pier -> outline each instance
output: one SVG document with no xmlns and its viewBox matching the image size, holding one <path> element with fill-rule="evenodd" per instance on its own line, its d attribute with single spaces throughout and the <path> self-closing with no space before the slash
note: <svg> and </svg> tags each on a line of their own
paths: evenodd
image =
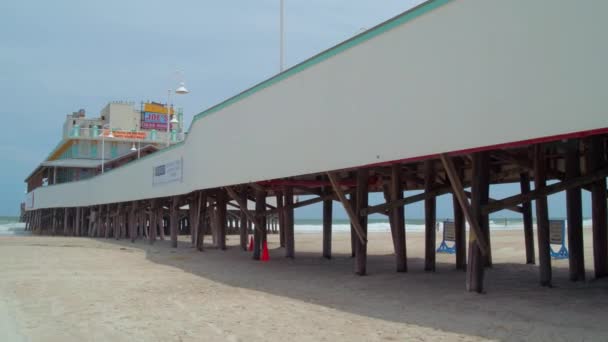
<svg viewBox="0 0 608 342">
<path fill-rule="evenodd" d="M 608 46 L 602 43 L 608 25 L 603 17 L 608 5 L 542 1 L 525 4 L 506 2 L 431 0 L 305 61 L 197 115 L 184 141 L 97 176 L 81 181 L 36 188 L 27 194 L 25 219 L 28 229 L 36 233 L 127 239 L 139 243 L 169 239 L 176 248 L 179 232 L 190 233 L 192 245 L 201 250 L 208 234 L 219 249 L 225 249 L 228 232 L 239 233 L 241 249 L 247 250 L 249 232 L 255 237 L 252 258 L 260 259 L 262 245 L 273 228 L 279 235 L 285 257 L 298 259 L 294 228 L 294 209 L 323 202 L 323 243 L 318 255 L 332 258 L 332 202 L 338 202 L 349 215 L 354 274 L 367 275 L 368 215 L 384 214 L 390 222 L 396 272 L 408 272 L 404 206 L 424 201 L 425 233 L 424 271 L 436 272 L 436 197 L 446 194 L 453 195 L 456 241 L 455 270 L 466 271 L 466 290 L 484 292 L 484 270 L 493 266 L 489 214 L 503 209 L 521 213 L 524 222 L 522 263 L 538 264 L 538 283 L 549 288 L 553 285 L 550 250 L 548 195 L 566 191 L 570 281 L 585 280 L 582 223 L 582 191 L 590 192 L 592 200 L 594 276 L 600 278 L 608 276 L 608 225 L 606 179 L 608 172 L 606 142 L 608 134 L 605 105 Z M 522 193 L 506 198 L 490 198 L 490 186 L 505 183 L 518 183 Z M 383 193 L 386 203 L 369 206 L 369 193 Z M 514 30 L 513 18 L 526 22 L 526 30 Z M 405 190 L 422 190 L 420 194 L 404 197 Z M 298 195 L 311 195 L 310 199 L 294 202 Z M 532 204 L 535 208 L 536 231 L 533 227 Z"/>
</svg>

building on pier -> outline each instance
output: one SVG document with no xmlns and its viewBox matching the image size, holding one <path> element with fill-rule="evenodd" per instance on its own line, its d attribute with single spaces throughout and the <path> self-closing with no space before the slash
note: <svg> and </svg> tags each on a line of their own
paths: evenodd
<svg viewBox="0 0 608 342">
<path fill-rule="evenodd" d="M 81 109 L 66 116 L 63 126 L 61 140 L 49 154 L 46 159 L 35 168 L 25 180 L 28 193 L 39 186 L 58 184 L 86 179 L 120 166 L 130 161 L 155 152 L 169 144 L 174 145 L 184 139 L 183 126 L 183 115 L 181 109 L 177 111 L 178 124 L 172 124 L 171 131 L 167 133 L 167 108 L 164 104 L 152 102 L 142 103 L 138 110 L 133 102 L 116 101 L 107 104 L 101 111 L 98 117 L 87 117 L 85 110 Z M 173 107 L 169 113 L 174 114 Z"/>
</svg>

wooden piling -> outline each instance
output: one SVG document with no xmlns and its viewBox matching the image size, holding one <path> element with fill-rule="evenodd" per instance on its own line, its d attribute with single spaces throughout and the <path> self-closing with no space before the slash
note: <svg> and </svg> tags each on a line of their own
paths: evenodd
<svg viewBox="0 0 608 342">
<path fill-rule="evenodd" d="M 219 189 L 216 196 L 217 208 L 217 213 L 216 220 L 217 218 L 218 236 L 218 247 L 222 250 L 226 250 L 226 237 L 227 215 L 227 195 L 224 189 Z"/>
<path fill-rule="evenodd" d="M 362 210 L 368 206 L 369 169 L 361 168 L 357 172 L 357 187 L 356 191 L 357 195 L 356 198 L 357 198 L 355 210 L 355 216 L 357 216 L 363 233 L 367 236 L 367 224 L 368 220 L 367 215 L 361 215 Z M 356 262 L 355 273 L 361 276 L 366 275 L 367 249 L 367 241 L 361 241 L 361 239 L 357 239 L 355 246 L 355 254 Z"/>
<path fill-rule="evenodd" d="M 198 226 L 197 249 L 202 252 L 204 248 L 204 235 L 207 228 L 206 222 L 207 206 L 207 200 L 208 196 L 206 191 L 201 191 L 198 203 L 199 212 L 196 219 L 198 222 L 199 228 Z"/>
<path fill-rule="evenodd" d="M 477 222 L 480 231 L 477 234 L 472 228 L 469 232 L 469 260 L 467 264 L 467 290 L 473 292 L 483 293 L 484 285 L 483 281 L 484 275 L 484 269 L 486 260 L 483 256 L 479 245 L 481 239 L 487 238 L 485 235 L 486 229 L 489 225 L 488 214 L 484 215 L 481 209 L 489 200 L 489 157 L 487 152 L 477 152 L 472 155 L 473 166 L 471 190 L 471 214 Z M 478 236 L 479 233 L 484 237 Z M 489 244 L 487 250 L 489 253 Z"/>
<path fill-rule="evenodd" d="M 393 243 L 395 252 L 396 264 L 396 272 L 407 272 L 407 259 L 406 246 L 405 225 L 404 206 L 399 206 L 391 209 L 390 216 L 391 231 L 393 232 Z M 401 177 L 401 168 L 399 164 L 394 164 L 391 168 L 390 199 L 393 201 L 399 200 L 403 198 L 403 191 Z"/>
<path fill-rule="evenodd" d="M 240 194 L 241 202 L 246 207 L 241 208 L 240 215 L 240 246 L 243 251 L 247 251 L 248 245 L 248 223 L 246 211 L 248 210 L 247 206 L 248 200 L 247 191 L 247 187 L 242 187 Z M 285 232 L 283 231 L 282 235 Z"/>
<path fill-rule="evenodd" d="M 566 190 L 567 222 L 568 226 L 569 268 L 569 279 L 573 281 L 585 280 L 584 252 L 583 241 L 583 224 L 581 188 L 577 187 Z M 579 144 L 579 140 L 569 140 L 564 144 L 565 152 L 565 178 L 568 179 L 579 177 L 581 173 L 580 165 Z"/>
<path fill-rule="evenodd" d="M 294 224 L 293 192 L 293 188 L 287 185 L 283 190 L 285 202 L 284 219 L 285 219 L 285 257 L 290 258 L 295 258 L 295 247 Z"/>
<path fill-rule="evenodd" d="M 455 236 L 455 247 L 456 251 L 455 260 L 455 265 L 457 270 L 466 271 L 466 254 L 467 249 L 466 242 L 466 228 L 464 214 L 457 197 L 453 192 L 452 197 L 454 218 Z M 455 175 L 462 183 L 464 176 L 464 171 L 462 162 L 455 163 Z"/>
<path fill-rule="evenodd" d="M 332 226 L 333 206 L 333 202 L 332 198 L 327 200 L 323 201 L 323 227 L 322 256 L 327 259 L 331 259 L 332 255 Z M 324 194 L 331 194 L 332 192 L 330 187 L 325 187 Z"/>
<path fill-rule="evenodd" d="M 158 213 L 157 215 L 158 207 L 157 209 L 158 202 L 155 198 L 150 201 L 150 208 L 149 227 L 148 238 L 149 244 L 153 244 L 156 240 L 157 233 L 157 229 Z"/>
<path fill-rule="evenodd" d="M 256 207 L 256 218 L 257 216 L 256 228 L 254 231 L 254 243 L 253 260 L 260 260 L 262 244 L 262 240 L 263 236 L 262 231 L 266 229 L 265 219 L 266 201 L 266 192 L 260 189 L 255 189 Z"/>
<path fill-rule="evenodd" d="M 64 229 L 63 233 L 65 237 L 66 236 L 68 235 L 68 218 L 69 220 L 68 213 L 69 208 L 64 208 Z"/>
<path fill-rule="evenodd" d="M 435 271 L 436 257 L 436 196 L 431 196 L 433 197 L 426 198 L 424 202 L 425 210 L 425 264 L 424 271 Z M 424 191 L 427 192 L 432 191 L 435 186 L 435 178 L 436 176 L 433 161 L 429 159 L 424 162 Z"/>
<path fill-rule="evenodd" d="M 52 211 L 52 235 L 56 235 L 57 221 L 56 212 L 56 208 L 53 208 Z"/>
<path fill-rule="evenodd" d="M 552 272 L 551 267 L 549 224 L 548 205 L 546 196 L 539 196 L 535 202 L 536 206 L 537 228 L 537 235 L 539 255 L 540 279 L 541 286 L 551 287 Z M 535 190 L 546 187 L 546 170 L 545 147 L 540 144 L 534 145 L 534 174 Z"/>
<path fill-rule="evenodd" d="M 280 247 L 285 247 L 285 212 L 283 208 L 284 208 L 284 197 L 282 192 L 277 190 L 276 194 L 276 198 L 278 214 L 279 237 L 279 241 Z"/>
<path fill-rule="evenodd" d="M 171 245 L 173 248 L 177 248 L 178 242 L 178 214 L 179 196 L 172 196 L 170 207 L 170 217 L 169 221 L 170 231 Z"/>
<path fill-rule="evenodd" d="M 350 224 L 350 229 L 351 251 L 351 257 L 355 259 L 356 249 L 356 241 L 357 237 L 356 233 L 355 228 L 352 222 Z M 357 196 L 356 192 L 353 192 L 349 197 L 349 203 L 352 208 L 356 208 L 357 202 L 356 196 Z"/>
<path fill-rule="evenodd" d="M 534 238 L 533 227 L 532 208 L 532 204 L 530 201 L 522 202 L 522 213 L 525 245 L 526 261 L 527 264 L 535 264 L 535 257 Z M 529 172 L 525 171 L 520 174 L 520 185 L 521 193 L 524 194 L 530 192 L 530 179 Z"/>
<path fill-rule="evenodd" d="M 603 178 L 591 184 L 592 226 L 593 250 L 595 278 L 601 278 L 608 276 L 608 227 L 606 178 Z M 587 169 L 588 174 L 592 174 L 606 166 L 606 152 L 604 142 L 602 136 L 592 136 L 585 141 L 588 149 L 586 157 Z"/>
</svg>

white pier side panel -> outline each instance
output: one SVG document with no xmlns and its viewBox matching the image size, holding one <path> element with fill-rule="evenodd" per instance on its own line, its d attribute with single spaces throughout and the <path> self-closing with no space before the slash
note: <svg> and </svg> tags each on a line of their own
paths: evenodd
<svg viewBox="0 0 608 342">
<path fill-rule="evenodd" d="M 537 0 L 533 1 L 464 0 L 454 1 L 428 1 L 419 7 L 319 55 L 248 91 L 199 115 L 194 121 L 185 143 L 88 180 L 39 188 L 34 191 L 32 205 L 27 209 L 85 206 L 183 194 L 195 190 L 345 168 L 447 152 L 608 127 L 608 19 L 608 1 Z M 153 185 L 153 167 L 177 160 L 183 160 L 182 180 Z"/>
</svg>

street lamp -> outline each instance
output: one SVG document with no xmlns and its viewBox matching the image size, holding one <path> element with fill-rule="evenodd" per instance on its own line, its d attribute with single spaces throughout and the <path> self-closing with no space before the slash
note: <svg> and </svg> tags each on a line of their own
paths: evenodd
<svg viewBox="0 0 608 342">
<path fill-rule="evenodd" d="M 170 145 L 170 130 L 171 124 L 175 124 L 179 123 L 179 122 L 174 114 L 173 119 L 169 120 L 171 113 L 170 115 L 171 105 L 171 97 L 172 89 L 168 90 L 167 114 L 167 127 L 166 131 L 167 135 L 167 147 L 171 146 Z M 180 85 L 175 91 L 176 94 L 184 95 L 189 93 L 184 84 L 184 82 L 181 82 Z"/>
<path fill-rule="evenodd" d="M 135 146 L 135 142 L 133 142 L 132 147 L 130 150 L 131 151 L 137 151 L 137 159 L 141 158 L 140 157 L 140 148 L 141 150 L 140 144 L 140 140 L 138 140 L 138 145 L 137 149 Z"/>
</svg>

